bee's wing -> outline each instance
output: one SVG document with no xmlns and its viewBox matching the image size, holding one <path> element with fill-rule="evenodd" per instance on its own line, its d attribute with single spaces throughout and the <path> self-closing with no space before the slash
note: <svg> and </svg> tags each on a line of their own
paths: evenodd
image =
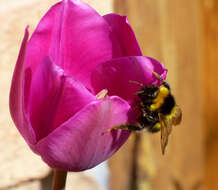
<svg viewBox="0 0 218 190">
<path fill-rule="evenodd" d="M 167 119 L 164 115 L 160 114 L 159 115 L 161 127 L 161 144 L 162 154 L 166 153 L 165 152 L 166 147 L 168 143 L 168 138 L 172 130 L 172 123 L 169 119 L 168 121 Z"/>
<path fill-rule="evenodd" d="M 181 122 L 182 116 L 182 112 L 179 106 L 176 105 L 171 114 L 167 116 L 163 115 L 164 114 L 159 114 L 159 116 L 161 127 L 161 144 L 162 154 L 166 153 L 165 152 L 166 147 L 168 143 L 168 139 L 170 134 L 172 131 L 172 127 L 173 125 L 177 125 Z"/>
</svg>

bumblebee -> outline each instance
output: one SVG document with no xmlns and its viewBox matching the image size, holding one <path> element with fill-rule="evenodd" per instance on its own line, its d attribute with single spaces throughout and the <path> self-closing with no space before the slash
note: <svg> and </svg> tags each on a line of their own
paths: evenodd
<svg viewBox="0 0 218 190">
<path fill-rule="evenodd" d="M 136 103 L 139 113 L 138 115 L 136 124 L 124 123 L 126 124 L 119 125 L 112 128 L 109 130 L 115 129 L 119 129 L 133 131 L 140 131 L 146 128 L 149 132 L 153 133 L 161 131 L 161 144 L 162 154 L 164 154 L 168 141 L 169 136 L 172 130 L 172 126 L 180 124 L 182 117 L 182 112 L 179 106 L 176 104 L 174 96 L 171 93 L 170 85 L 157 74 L 156 72 L 152 71 L 148 68 L 160 81 L 162 83 L 160 86 L 156 85 L 149 85 L 145 86 L 139 82 L 133 81 L 129 81 L 136 84 L 140 85 L 141 89 L 136 94 L 137 98 Z"/>
</svg>

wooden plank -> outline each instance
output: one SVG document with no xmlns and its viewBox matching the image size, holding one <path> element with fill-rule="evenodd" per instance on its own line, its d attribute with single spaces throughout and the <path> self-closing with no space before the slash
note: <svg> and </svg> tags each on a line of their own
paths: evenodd
<svg viewBox="0 0 218 190">
<path fill-rule="evenodd" d="M 170 143 L 166 160 L 163 159 L 163 164 L 160 171 L 157 176 L 156 180 L 160 179 L 165 175 L 164 171 L 168 170 L 169 174 L 165 178 L 166 189 L 170 188 L 179 189 L 201 189 L 203 182 L 203 135 L 202 130 L 203 126 L 202 109 L 201 79 L 200 72 L 202 56 L 201 53 L 201 14 L 199 1 L 190 1 L 186 0 L 180 1 L 169 0 L 167 1 L 160 1 L 161 18 L 161 29 L 160 33 L 162 37 L 161 40 L 162 44 L 163 60 L 169 69 L 168 78 L 177 99 L 178 104 L 180 105 L 183 111 L 183 120 L 181 126 L 175 128 L 173 135 L 171 136 Z M 156 184 L 154 189 L 161 189 L 161 184 L 157 183 Z"/>
<path fill-rule="evenodd" d="M 202 99 L 201 78 L 200 74 L 201 70 L 202 57 L 201 50 L 201 20 L 200 3 L 196 0 L 191 1 L 187 0 L 180 1 L 170 0 L 116 0 L 114 4 L 116 12 L 127 15 L 131 24 L 136 32 L 136 35 L 141 45 L 144 55 L 153 57 L 164 63 L 169 71 L 167 78 L 172 88 L 178 103 L 181 107 L 183 111 L 183 120 L 181 126 L 175 127 L 170 138 L 169 144 L 166 155 L 162 156 L 160 150 L 159 134 L 155 135 L 143 135 L 141 141 L 141 152 L 148 152 L 145 154 L 140 154 L 137 164 L 143 163 L 144 164 L 138 172 L 145 175 L 138 175 L 143 177 L 143 184 L 139 182 L 137 189 L 143 190 L 148 189 L 198 189 L 202 188 L 203 174 L 203 147 L 202 120 Z M 121 157 L 122 151 L 115 156 Z M 148 146 L 142 146 L 147 141 Z M 128 172 L 123 167 L 124 173 Z"/>
<path fill-rule="evenodd" d="M 217 85 L 218 77 L 218 35 L 218 0 L 211 0 L 209 1 L 202 1 L 203 20 L 204 52 L 204 62 L 203 66 L 202 71 L 204 78 L 204 106 L 205 130 L 206 137 L 205 152 L 205 179 L 206 189 L 210 190 L 211 189 L 217 189 L 218 185 L 217 177 L 218 165 L 218 122 L 217 118 L 218 114 L 218 95 L 217 97 L 218 91 Z"/>
</svg>

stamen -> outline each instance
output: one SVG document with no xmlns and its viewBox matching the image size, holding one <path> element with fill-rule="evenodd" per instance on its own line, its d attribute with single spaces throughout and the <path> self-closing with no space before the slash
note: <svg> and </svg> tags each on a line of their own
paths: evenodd
<svg viewBox="0 0 218 190">
<path fill-rule="evenodd" d="M 97 99 L 101 99 L 105 97 L 107 95 L 108 91 L 107 89 L 104 89 L 102 90 L 96 95 Z"/>
</svg>

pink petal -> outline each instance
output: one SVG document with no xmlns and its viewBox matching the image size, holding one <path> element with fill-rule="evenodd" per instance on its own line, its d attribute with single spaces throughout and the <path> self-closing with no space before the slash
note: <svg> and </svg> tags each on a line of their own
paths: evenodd
<svg viewBox="0 0 218 190">
<path fill-rule="evenodd" d="M 122 144 L 126 141 L 130 133 L 126 131 L 113 131 L 106 134 L 103 134 L 106 130 L 114 126 L 128 121 L 130 108 L 128 103 L 118 97 L 110 97 L 103 100 L 93 102 L 85 107 L 79 112 L 46 137 L 40 141 L 37 145 L 32 147 L 33 150 L 40 155 L 47 164 L 54 168 L 72 171 L 80 171 L 91 168 L 95 166 L 108 158 L 119 149 Z"/>
<path fill-rule="evenodd" d="M 25 56 L 27 43 L 29 34 L 28 32 L 28 28 L 26 28 L 25 33 L 20 50 L 15 69 L 13 75 L 11 87 L 10 92 L 10 100 L 9 104 L 10 108 L 10 112 L 13 120 L 19 131 L 24 138 L 27 142 L 27 143 L 31 143 L 34 144 L 36 140 L 34 132 L 31 127 L 26 116 L 24 104 L 25 99 L 24 98 L 26 93 L 28 92 L 25 92 L 26 88 L 25 81 L 26 78 L 26 81 L 30 81 L 32 76 L 28 75 L 25 76 L 24 68 L 25 68 L 24 62 L 25 64 Z"/>
<path fill-rule="evenodd" d="M 91 78 L 93 87 L 96 93 L 103 89 L 107 89 L 109 95 L 116 95 L 121 97 L 127 100 L 133 99 L 134 95 L 140 88 L 137 84 L 130 83 L 130 81 L 135 81 L 141 83 L 145 85 L 152 84 L 158 84 L 160 81 L 153 75 L 151 71 L 146 68 L 149 68 L 156 72 L 164 79 L 165 79 L 167 71 L 161 63 L 152 58 L 140 56 L 136 56 L 134 57 L 125 57 L 121 58 L 113 59 L 109 61 L 98 65 L 92 73 Z"/>
<path fill-rule="evenodd" d="M 86 4 L 78 0 L 63 0 L 62 2 L 58 3 L 52 7 L 42 19 L 37 27 L 28 44 L 27 53 L 27 66 L 31 66 L 34 74 L 37 67 L 44 57 L 44 56 L 49 55 L 55 63 L 65 70 L 66 73 L 73 76 L 85 84 L 89 86 L 89 76 L 90 72 L 97 64 L 111 59 L 112 55 L 112 43 L 110 37 L 110 28 L 106 21 L 93 9 Z"/>
<path fill-rule="evenodd" d="M 104 16 L 104 18 L 108 23 L 111 27 L 111 28 L 113 35 L 114 36 L 115 36 L 121 49 L 122 53 L 123 54 L 119 57 L 128 56 L 141 56 L 142 54 L 141 50 L 135 36 L 134 32 L 129 24 L 129 23 L 126 16 L 122 16 L 115 14 L 108 14 Z"/>
<path fill-rule="evenodd" d="M 38 140 L 46 136 L 57 127 L 71 117 L 77 112 L 81 109 L 87 104 L 96 99 L 83 85 L 76 81 L 71 77 L 65 75 L 62 69 L 57 66 L 53 64 L 49 57 L 45 57 L 45 58 L 39 66 L 33 77 L 33 80 L 31 86 L 31 92 L 29 100 L 29 111 L 32 124 Z"/>
</svg>

